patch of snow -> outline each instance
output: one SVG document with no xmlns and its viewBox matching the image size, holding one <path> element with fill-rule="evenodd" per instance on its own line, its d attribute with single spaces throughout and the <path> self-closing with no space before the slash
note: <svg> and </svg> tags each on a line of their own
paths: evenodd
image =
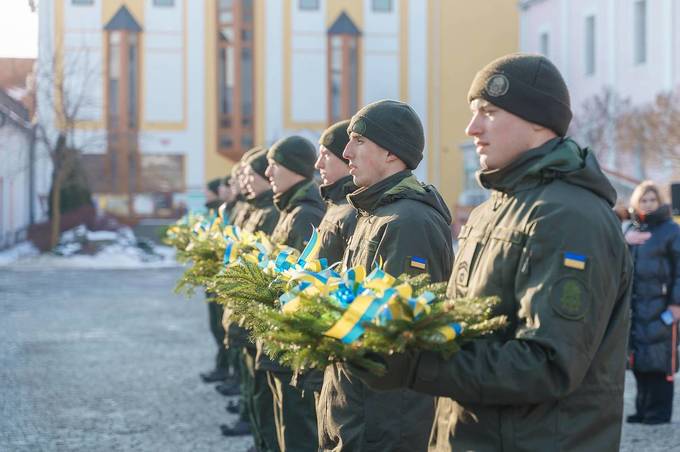
<svg viewBox="0 0 680 452">
<path fill-rule="evenodd" d="M 12 264 L 23 258 L 34 257 L 40 254 L 39 250 L 30 242 L 22 242 L 12 247 L 2 251 L 0 251 L 0 266 L 7 266 Z"/>
<path fill-rule="evenodd" d="M 119 236 L 118 232 L 112 231 L 87 231 L 86 237 L 88 241 L 113 241 L 118 240 Z"/>
<path fill-rule="evenodd" d="M 40 255 L 38 250 L 29 243 L 0 253 L 0 266 L 5 265 L 28 268 L 36 267 L 45 268 L 113 269 L 169 268 L 179 266 L 175 259 L 175 251 L 172 247 L 156 245 L 151 241 L 144 239 L 137 240 L 132 230 L 128 226 L 115 231 L 90 231 L 84 226 L 79 226 L 63 233 L 58 246 L 52 252 Z"/>
</svg>

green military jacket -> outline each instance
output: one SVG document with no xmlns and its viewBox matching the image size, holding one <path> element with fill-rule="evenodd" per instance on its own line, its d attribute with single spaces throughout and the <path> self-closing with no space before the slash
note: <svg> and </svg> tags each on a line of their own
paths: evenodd
<svg viewBox="0 0 680 452">
<path fill-rule="evenodd" d="M 239 199 L 233 207 L 232 212 L 230 216 L 231 224 L 240 228 L 244 225 L 250 214 L 254 210 L 254 206 L 243 197 L 239 196 Z"/>
<path fill-rule="evenodd" d="M 452 239 L 450 230 L 451 214 L 435 187 L 422 185 L 409 171 L 402 171 L 370 187 L 359 189 L 347 197 L 359 214 L 355 231 L 344 254 L 343 269 L 362 264 L 369 270 L 382 259 L 384 271 L 396 276 L 406 273 L 429 272 L 434 281 L 445 281 L 449 276 L 453 259 Z M 426 450 L 434 414 L 435 398 L 405 389 L 396 391 L 378 392 L 371 390 L 346 366 L 334 365 L 326 368 L 317 410 L 320 450 L 364 452 L 373 451 L 391 451 L 417 452 Z M 425 270 L 412 265 L 414 256 L 425 263 Z"/>
<path fill-rule="evenodd" d="M 508 316 L 508 328 L 491 337 L 470 342 L 448 360 L 431 353 L 421 353 L 411 387 L 420 392 L 439 396 L 436 420 L 430 446 L 430 451 L 563 451 L 586 452 L 618 451 L 621 428 L 632 263 L 622 236 L 620 224 L 612 210 L 616 194 L 591 152 L 569 139 L 555 138 L 538 148 L 528 151 L 507 168 L 479 173 L 480 184 L 492 190 L 491 198 L 474 210 L 459 236 L 459 249 L 448 288 L 449 297 L 497 296 L 501 299 L 496 313 Z"/>
<path fill-rule="evenodd" d="M 273 192 L 269 190 L 248 201 L 249 206 L 243 209 L 248 212 L 248 215 L 242 217 L 242 229 L 249 232 L 256 232 L 261 231 L 267 234 L 271 234 L 279 218 L 279 212 L 275 207 L 273 203 Z M 247 331 L 236 322 L 233 321 L 229 318 L 230 312 L 225 310 L 222 321 L 223 326 L 227 334 L 225 340 L 225 345 L 229 347 L 248 347 L 254 349 L 254 344 L 249 340 Z"/>
<path fill-rule="evenodd" d="M 283 194 L 274 196 L 274 204 L 281 215 L 271 235 L 271 239 L 275 243 L 283 244 L 302 251 L 312 234 L 313 228 L 318 226 L 325 212 L 325 206 L 320 196 L 318 187 L 314 181 L 306 180 L 295 185 Z M 260 370 L 280 372 L 291 372 L 291 370 L 268 358 L 262 349 L 261 344 L 258 344 L 256 363 L 256 368 Z"/>
<path fill-rule="evenodd" d="M 243 221 L 242 229 L 251 233 L 261 231 L 268 235 L 272 233 L 278 221 L 280 214 L 276 208 L 273 201 L 273 192 L 269 190 L 262 193 L 250 201 L 252 207 L 247 218 Z"/>
<path fill-rule="evenodd" d="M 347 195 L 357 189 L 352 180 L 352 175 L 340 179 L 333 184 L 320 187 L 320 193 L 327 205 L 327 209 L 318 229 L 320 244 L 319 257 L 327 259 L 329 265 L 341 261 L 347 246 L 356 226 L 357 218 L 357 212 L 348 202 Z"/>
</svg>

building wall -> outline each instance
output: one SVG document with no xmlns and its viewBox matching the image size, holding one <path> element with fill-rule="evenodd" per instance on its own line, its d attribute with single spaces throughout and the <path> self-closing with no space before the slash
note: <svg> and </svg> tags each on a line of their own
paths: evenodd
<svg viewBox="0 0 680 452">
<path fill-rule="evenodd" d="M 540 53 L 540 33 L 548 31 L 551 43 L 548 55 L 561 70 L 570 89 L 572 109 L 576 118 L 586 113 L 584 103 L 595 96 L 603 94 L 606 87 L 610 89 L 633 106 L 640 106 L 653 102 L 657 94 L 677 90 L 680 86 L 680 4 L 674 0 L 646 0 L 646 59 L 642 62 L 635 62 L 636 37 L 635 28 L 635 0 L 529 0 L 521 3 L 522 50 Z M 660 159 L 655 155 L 643 165 L 634 153 L 618 153 L 613 129 L 605 137 L 605 145 L 600 144 L 600 162 L 610 176 L 628 187 L 635 185 L 637 179 L 650 177 L 658 181 L 669 181 L 678 171 L 671 159 Z M 589 75 L 586 71 L 585 56 L 587 46 L 585 24 L 587 16 L 594 16 L 596 25 L 595 52 L 595 71 Z M 629 190 L 619 193 L 625 197 Z"/>
<path fill-rule="evenodd" d="M 646 62 L 639 64 L 634 61 L 634 0 L 544 0 L 527 2 L 529 6 L 521 10 L 522 18 L 522 51 L 540 52 L 540 32 L 549 31 L 551 44 L 549 56 L 562 71 L 571 91 L 573 108 L 576 113 L 586 99 L 601 92 L 604 86 L 614 87 L 619 94 L 637 104 L 651 101 L 659 91 L 674 89 L 680 82 L 680 30 L 680 4 L 673 0 L 646 0 L 647 17 L 646 26 L 647 31 Z M 585 71 L 585 18 L 594 14 L 596 22 L 596 57 L 594 74 L 588 75 Z"/>
<path fill-rule="evenodd" d="M 30 222 L 29 175 L 29 150 L 32 143 L 27 128 L 18 126 L 11 120 L 6 118 L 0 129 L 0 249 L 10 246 L 23 239 Z"/>
<path fill-rule="evenodd" d="M 125 5 L 143 30 L 140 34 L 139 132 L 138 149 L 142 157 L 182 156 L 184 164 L 183 177 L 184 192 L 176 194 L 177 200 L 199 206 L 208 167 L 217 175 L 224 176 L 229 168 L 226 160 L 216 156 L 209 166 L 206 158 L 215 155 L 205 151 L 209 131 L 205 124 L 207 94 L 215 93 L 215 85 L 208 92 L 205 83 L 205 65 L 207 54 L 205 27 L 215 15 L 208 13 L 207 1 L 176 0 L 173 7 L 157 7 L 152 0 L 94 0 L 92 5 L 83 6 L 73 5 L 70 0 L 56 0 L 50 5 L 41 6 L 41 59 L 46 64 L 59 48 L 63 48 L 63 76 L 67 83 L 67 92 L 74 96 L 85 95 L 84 107 L 79 113 L 74 143 L 87 154 L 106 154 L 106 114 L 107 110 L 105 63 L 108 57 L 104 27 L 121 7 Z"/>
<path fill-rule="evenodd" d="M 446 0 L 432 0 L 429 4 L 429 46 L 428 61 L 429 77 L 428 84 L 429 123 L 428 150 L 431 154 L 428 170 L 430 181 L 439 187 L 450 207 L 455 208 L 463 191 L 465 175 L 464 154 L 465 144 L 470 142 L 464 131 L 471 117 L 467 97 L 469 87 L 477 71 L 495 58 L 519 50 L 519 18 L 516 1 L 470 2 L 462 9 L 459 2 L 450 2 Z"/>
</svg>

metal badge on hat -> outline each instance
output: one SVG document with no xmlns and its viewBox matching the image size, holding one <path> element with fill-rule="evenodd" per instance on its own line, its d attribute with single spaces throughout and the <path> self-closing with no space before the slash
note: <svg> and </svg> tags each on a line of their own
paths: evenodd
<svg viewBox="0 0 680 452">
<path fill-rule="evenodd" d="M 333 142 L 335 138 L 333 134 L 332 133 L 328 133 L 323 137 L 322 144 L 326 147 L 328 148 Z"/>
<path fill-rule="evenodd" d="M 508 92 L 510 83 L 508 79 L 505 75 L 501 74 L 496 74 L 489 78 L 486 84 L 485 89 L 488 94 L 493 97 L 499 97 L 504 95 Z"/>
<path fill-rule="evenodd" d="M 364 120 L 362 119 L 357 119 L 352 126 L 352 132 L 356 133 L 363 136 L 366 130 L 366 124 Z"/>
</svg>

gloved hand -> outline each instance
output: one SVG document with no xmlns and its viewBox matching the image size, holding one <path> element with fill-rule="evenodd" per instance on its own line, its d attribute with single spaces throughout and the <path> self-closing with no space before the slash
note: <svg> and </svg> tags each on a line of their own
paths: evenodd
<svg viewBox="0 0 680 452">
<path fill-rule="evenodd" d="M 409 387 L 413 379 L 418 360 L 418 352 L 395 353 L 389 355 L 367 352 L 364 357 L 384 366 L 385 371 L 382 375 L 377 375 L 356 363 L 348 363 L 352 373 L 362 379 L 371 389 L 382 391 L 394 390 Z"/>
</svg>

